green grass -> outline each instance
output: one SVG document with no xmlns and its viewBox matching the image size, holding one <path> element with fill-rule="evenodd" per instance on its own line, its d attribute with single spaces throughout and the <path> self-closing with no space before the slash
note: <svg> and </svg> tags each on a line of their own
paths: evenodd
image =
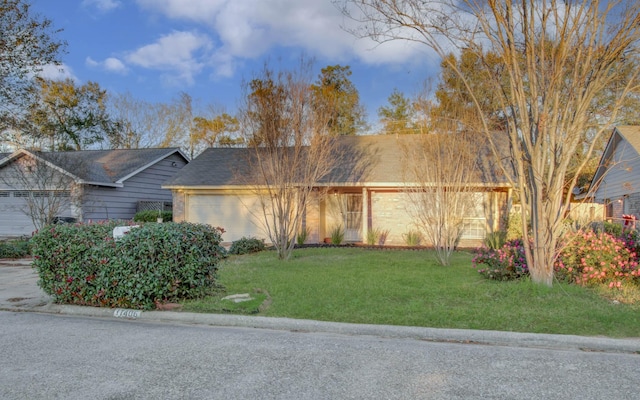
<svg viewBox="0 0 640 400">
<path fill-rule="evenodd" d="M 471 254 L 463 252 L 454 254 L 451 267 L 437 265 L 432 253 L 425 251 L 391 251 L 350 248 L 295 249 L 291 260 L 281 263 L 271 251 L 248 255 L 231 257 L 222 263 L 218 282 L 225 288 L 202 300 L 185 302 L 184 311 L 218 313 L 225 312 L 342 322 L 452 328 L 624 337 L 640 337 L 640 305 L 616 304 L 600 296 L 593 290 L 577 286 L 557 283 L 551 288 L 534 284 L 527 280 L 512 282 L 497 282 L 484 279 L 471 266 Z M 224 296 L 238 293 L 253 293 L 258 297 L 251 304 L 219 300 Z"/>
</svg>

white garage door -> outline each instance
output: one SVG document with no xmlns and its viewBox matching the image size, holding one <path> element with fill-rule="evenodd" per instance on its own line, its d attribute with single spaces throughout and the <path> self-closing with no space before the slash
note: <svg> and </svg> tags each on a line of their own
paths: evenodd
<svg viewBox="0 0 640 400">
<path fill-rule="evenodd" d="M 36 229 L 28 212 L 27 202 L 30 198 L 34 200 L 33 204 L 45 211 L 57 210 L 54 216 L 61 217 L 72 217 L 70 205 L 70 195 L 68 191 L 30 191 L 0 190 L 0 237 L 8 237 L 31 236 Z"/>
<path fill-rule="evenodd" d="M 29 195 L 29 192 L 11 191 L 0 191 L 0 237 L 17 237 L 25 235 L 30 236 L 35 229 L 31 219 L 23 210 L 25 206 L 25 200 L 23 196 Z"/>
<path fill-rule="evenodd" d="M 260 210 L 258 196 L 246 195 L 241 196 L 235 195 L 189 195 L 187 199 L 186 210 L 186 221 L 194 223 L 205 223 L 217 227 L 224 228 L 223 241 L 230 242 L 245 237 L 253 237 L 261 239 L 266 237 L 260 223 Z"/>
</svg>

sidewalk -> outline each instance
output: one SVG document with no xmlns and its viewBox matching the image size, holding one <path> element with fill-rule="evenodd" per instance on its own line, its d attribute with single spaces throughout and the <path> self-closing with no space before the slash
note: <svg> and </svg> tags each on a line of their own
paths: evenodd
<svg viewBox="0 0 640 400">
<path fill-rule="evenodd" d="M 51 300 L 37 285 L 37 273 L 32 269 L 28 260 L 0 260 L 0 310 L 18 312 L 38 312 L 90 317 L 136 319 L 145 321 L 203 325 L 253 328 L 305 332 L 317 332 L 348 335 L 366 335 L 387 338 L 396 338 L 455 343 L 544 348 L 563 350 L 573 350 L 632 353 L 640 354 L 640 338 L 628 339 L 614 339 L 602 337 L 587 337 L 571 335 L 537 334 L 528 333 L 411 327 L 341 323 L 283 318 L 255 317 L 232 315 L 208 314 L 162 311 L 143 311 L 74 306 L 53 304 Z"/>
</svg>

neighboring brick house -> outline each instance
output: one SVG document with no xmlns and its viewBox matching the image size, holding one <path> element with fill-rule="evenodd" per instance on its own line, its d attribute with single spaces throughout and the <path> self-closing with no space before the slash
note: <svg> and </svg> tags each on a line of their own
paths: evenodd
<svg viewBox="0 0 640 400">
<path fill-rule="evenodd" d="M 116 219 L 132 219 L 139 208 L 147 203 L 154 207 L 161 205 L 171 206 L 172 196 L 170 191 L 162 188 L 161 184 L 188 163 L 188 158 L 177 148 L 94 150 L 62 152 L 45 152 L 22 150 L 0 155 L 0 237 L 12 237 L 32 234 L 35 227 L 27 208 L 34 205 L 49 207 L 55 212 L 55 217 L 78 221 Z"/>
<path fill-rule="evenodd" d="M 304 225 L 311 231 L 306 243 L 318 243 L 329 237 L 332 226 L 341 225 L 345 228 L 345 240 L 349 242 L 364 242 L 370 229 L 389 230 L 387 245 L 404 245 L 403 234 L 416 229 L 407 209 L 408 196 L 403 176 L 402 146 L 411 145 L 411 140 L 416 140 L 416 135 L 341 136 L 341 145 L 352 152 L 341 162 L 333 167 L 333 172 L 316 185 L 317 190 L 313 193 L 325 193 L 324 197 L 317 195 L 305 212 Z M 249 237 L 266 238 L 257 217 L 260 213 L 256 191 L 239 178 L 238 171 L 242 171 L 249 150 L 245 148 L 209 148 L 197 157 L 177 174 L 162 186 L 173 191 L 174 220 L 211 224 L 225 229 L 224 241 L 234 241 L 244 236 Z M 508 214 L 511 192 L 510 187 L 499 174 L 469 172 L 478 176 L 477 195 L 481 200 L 477 210 L 471 215 L 466 216 L 466 228 L 460 241 L 460 246 L 474 246 L 480 244 L 488 232 L 501 228 L 500 224 Z M 367 158 L 367 167 L 359 169 L 363 156 Z M 478 149 L 474 149 L 480 157 L 492 157 Z M 482 160 L 485 166 L 492 163 Z"/>
<path fill-rule="evenodd" d="M 640 218 L 640 126 L 620 126 L 614 128 L 601 158 L 597 169 L 590 186 L 596 188 L 593 195 L 595 201 L 604 205 L 605 220 L 623 222 L 622 215 L 635 215 L 636 218 Z"/>
</svg>

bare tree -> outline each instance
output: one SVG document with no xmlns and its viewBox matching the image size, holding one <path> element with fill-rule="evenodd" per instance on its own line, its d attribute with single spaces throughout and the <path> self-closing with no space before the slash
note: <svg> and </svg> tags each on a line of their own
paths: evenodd
<svg viewBox="0 0 640 400">
<path fill-rule="evenodd" d="M 564 215 L 569 206 L 571 190 L 603 133 L 610 129 L 626 97 L 637 89 L 638 68 L 629 73 L 619 74 L 620 69 L 637 62 L 640 33 L 640 3 L 634 0 L 595 1 L 525 0 L 520 2 L 457 0 L 426 2 L 419 0 L 343 0 L 345 12 L 364 23 L 364 35 L 382 41 L 401 39 L 423 43 L 437 52 L 446 63 L 446 54 L 453 50 L 470 49 L 479 59 L 478 65 L 495 88 L 497 102 L 504 117 L 515 175 L 513 183 L 523 207 L 523 223 L 530 218 L 531 233 L 524 231 L 525 254 L 533 282 L 551 286 L 554 278 L 553 267 L 562 233 Z M 459 78 L 478 111 L 486 137 L 492 141 L 490 120 L 483 113 L 480 95 L 454 62 L 447 63 Z M 575 168 L 575 174 L 567 188 L 565 178 L 569 165 L 579 147 L 585 145 L 584 132 L 592 132 L 584 161 Z M 487 54 L 497 57 L 502 68 L 492 70 Z M 602 104 L 601 92 L 616 93 Z"/>
<path fill-rule="evenodd" d="M 15 160 L 0 172 L 0 180 L 6 187 L 16 190 L 24 200 L 23 205 L 18 211 L 30 217 L 36 229 L 41 229 L 45 226 L 54 222 L 56 217 L 70 217 L 74 208 L 79 206 L 82 198 L 82 189 L 76 182 L 75 178 L 68 171 L 81 171 L 82 163 L 63 156 L 64 153 L 39 153 L 34 154 L 44 156 L 35 158 L 25 154 Z"/>
<path fill-rule="evenodd" d="M 181 92 L 178 98 L 171 103 L 161 105 L 158 116 L 165 127 L 165 136 L 161 144 L 161 147 L 179 146 L 184 150 L 193 158 L 195 151 L 191 137 L 194 124 L 194 106 L 192 96 L 185 92 Z"/>
<path fill-rule="evenodd" d="M 477 193 L 478 162 L 477 149 L 480 141 L 477 135 L 461 132 L 452 133 L 434 133 L 417 135 L 415 140 L 403 148 L 404 179 L 407 184 L 405 190 L 408 196 L 407 211 L 426 238 L 435 249 L 438 261 L 443 265 L 449 265 L 450 256 L 458 244 L 465 226 L 465 217 L 472 215 L 479 205 Z"/>
<path fill-rule="evenodd" d="M 164 138 L 165 127 L 163 124 L 164 118 L 161 118 L 161 105 L 134 98 L 130 92 L 120 94 L 109 94 L 108 99 L 109 111 L 115 120 L 119 121 L 121 130 L 121 139 L 119 143 L 111 143 L 111 148 L 123 148 L 130 149 L 158 147 Z"/>
<path fill-rule="evenodd" d="M 301 230 L 305 210 L 314 195 L 313 188 L 320 180 L 328 175 L 339 156 L 336 144 L 329 132 L 328 119 L 313 109 L 310 73 L 312 63 L 302 60 L 297 70 L 275 72 L 266 65 L 260 76 L 245 84 L 246 95 L 241 113 L 241 132 L 249 148 L 245 179 L 252 184 L 260 200 L 261 218 L 267 236 L 276 248 L 280 259 L 289 259 L 295 242 L 295 237 Z"/>
</svg>

